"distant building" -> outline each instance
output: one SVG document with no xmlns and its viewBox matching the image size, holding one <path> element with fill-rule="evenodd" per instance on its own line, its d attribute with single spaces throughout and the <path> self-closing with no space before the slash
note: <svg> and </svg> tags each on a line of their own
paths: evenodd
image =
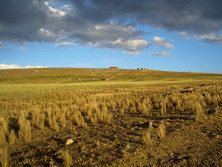
<svg viewBox="0 0 222 167">
<path fill-rule="evenodd" d="M 138 66 L 137 70 L 146 70 L 146 68 L 139 68 Z"/>
<path fill-rule="evenodd" d="M 112 66 L 108 68 L 112 69 L 118 69 L 118 67 L 116 66 Z"/>
</svg>

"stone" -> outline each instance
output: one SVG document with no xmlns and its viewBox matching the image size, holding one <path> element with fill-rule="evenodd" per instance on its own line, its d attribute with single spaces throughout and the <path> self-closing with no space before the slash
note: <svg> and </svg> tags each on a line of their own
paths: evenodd
<svg viewBox="0 0 222 167">
<path fill-rule="evenodd" d="M 69 145 L 73 143 L 73 140 L 72 139 L 68 139 L 66 142 L 66 145 Z"/>
</svg>

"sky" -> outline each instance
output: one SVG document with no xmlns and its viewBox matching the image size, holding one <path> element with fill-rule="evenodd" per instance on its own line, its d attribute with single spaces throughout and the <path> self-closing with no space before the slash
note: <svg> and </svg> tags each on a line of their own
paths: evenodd
<svg viewBox="0 0 222 167">
<path fill-rule="evenodd" d="M 0 0 L 0 69 L 21 68 L 73 67 L 94 68 L 104 68 L 112 66 L 117 66 L 121 68 L 143 68 L 173 71 L 182 71 L 211 72 L 222 73 L 222 0 L 126 0 L 18 0 Z"/>
</svg>

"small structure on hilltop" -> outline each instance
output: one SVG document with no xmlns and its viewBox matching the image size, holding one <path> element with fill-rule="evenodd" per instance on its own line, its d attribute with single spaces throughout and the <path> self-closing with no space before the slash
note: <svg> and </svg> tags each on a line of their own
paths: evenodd
<svg viewBox="0 0 222 167">
<path fill-rule="evenodd" d="M 146 68 L 139 68 L 138 66 L 137 70 L 146 70 Z"/>
<path fill-rule="evenodd" d="M 109 67 L 109 69 L 118 69 L 118 67 L 116 66 L 113 66 Z"/>
</svg>

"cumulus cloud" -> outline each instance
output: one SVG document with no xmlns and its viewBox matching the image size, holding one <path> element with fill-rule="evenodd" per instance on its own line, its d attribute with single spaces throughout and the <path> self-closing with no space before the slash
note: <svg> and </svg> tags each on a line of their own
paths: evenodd
<svg viewBox="0 0 222 167">
<path fill-rule="evenodd" d="M 30 66 L 32 65 L 22 66 L 14 64 L 6 64 L 2 63 L 1 65 L 0 63 L 0 69 L 20 69 L 35 68 L 48 68 L 48 66 Z"/>
<path fill-rule="evenodd" d="M 148 47 L 148 42 L 146 40 L 140 39 L 125 40 L 125 41 L 121 39 L 119 39 L 117 40 L 112 42 L 113 47 L 121 48 L 125 50 L 128 50 L 130 52 L 137 52 L 137 51 L 142 49 Z"/>
<path fill-rule="evenodd" d="M 153 52 L 152 55 L 155 56 L 161 56 L 162 57 L 171 55 L 170 54 L 170 53 L 166 51 L 162 51 L 158 52 Z"/>
<path fill-rule="evenodd" d="M 48 42 L 57 43 L 62 41 L 63 45 L 73 44 L 88 45 L 96 47 L 116 48 L 124 50 L 129 52 L 133 50 L 138 51 L 149 46 L 144 37 L 145 33 L 139 30 L 137 25 L 146 25 L 166 29 L 171 31 L 184 32 L 195 35 L 202 36 L 205 34 L 212 34 L 214 35 L 220 31 L 222 26 L 222 0 L 216 0 L 212 1 L 206 0 L 154 0 L 149 0 L 145 1 L 141 0 L 106 0 L 106 2 L 99 0 L 63 0 L 59 1 L 55 0 L 21 0 L 18 2 L 14 0 L 0 0 L 0 36 L 2 41 L 29 42 Z M 168 48 L 172 48 L 173 44 L 163 39 L 155 38 L 154 42 L 159 45 Z M 214 37 L 203 37 L 197 39 L 209 42 L 221 41 L 218 35 Z M 113 44 L 121 38 L 121 42 Z"/>
<path fill-rule="evenodd" d="M 174 48 L 174 45 L 168 41 L 163 38 L 156 36 L 154 38 L 153 36 L 153 41 L 156 45 L 166 48 Z"/>
<path fill-rule="evenodd" d="M 78 30 L 73 30 L 69 31 L 69 35 L 68 36 L 67 34 L 65 38 L 61 38 L 56 42 L 57 46 L 72 45 L 78 45 L 76 44 L 85 45 L 89 45 L 94 47 L 105 48 L 116 48 L 124 50 L 128 52 L 138 52 L 142 49 L 148 47 L 148 42 L 144 39 L 142 38 L 143 32 L 138 31 L 132 27 L 130 26 L 123 26 L 115 24 L 109 23 L 111 24 L 100 24 L 92 25 L 88 27 L 83 31 Z M 79 36 L 75 39 L 71 38 L 67 38 L 70 36 L 76 36 L 74 35 Z"/>
</svg>

